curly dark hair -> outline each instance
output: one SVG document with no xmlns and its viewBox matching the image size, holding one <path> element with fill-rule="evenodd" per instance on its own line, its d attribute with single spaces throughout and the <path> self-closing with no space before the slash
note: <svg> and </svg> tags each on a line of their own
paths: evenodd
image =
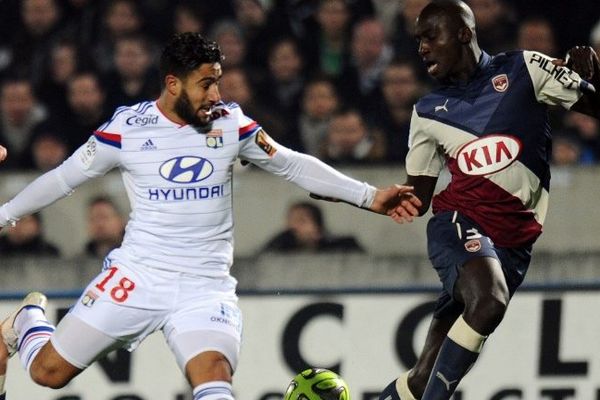
<svg viewBox="0 0 600 400">
<path fill-rule="evenodd" d="M 212 63 L 221 62 L 223 58 L 218 44 L 205 38 L 200 33 L 187 32 L 173 35 L 161 54 L 160 63 L 160 71 L 161 85 L 164 86 L 164 79 L 169 74 L 173 75 L 181 79 L 185 79 L 190 72 L 196 69 L 205 63 Z"/>
</svg>

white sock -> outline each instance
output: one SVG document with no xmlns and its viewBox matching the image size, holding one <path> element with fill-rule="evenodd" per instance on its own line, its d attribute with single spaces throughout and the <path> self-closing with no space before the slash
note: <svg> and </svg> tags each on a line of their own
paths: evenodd
<svg viewBox="0 0 600 400">
<path fill-rule="evenodd" d="M 37 307 L 31 307 L 25 309 L 20 312 L 15 320 L 14 327 L 19 337 L 18 346 L 19 356 L 24 367 L 28 372 L 33 361 L 43 346 L 47 343 L 55 329 L 53 325 L 48 322 L 43 311 Z"/>
<path fill-rule="evenodd" d="M 398 379 L 396 383 L 396 389 L 399 395 L 401 400 L 416 400 L 416 397 L 413 395 L 408 386 L 408 377 L 410 370 L 403 373 Z"/>
<path fill-rule="evenodd" d="M 232 393 L 232 387 L 230 383 L 223 381 L 213 381 L 196 386 L 193 390 L 193 400 L 235 400 Z"/>
</svg>

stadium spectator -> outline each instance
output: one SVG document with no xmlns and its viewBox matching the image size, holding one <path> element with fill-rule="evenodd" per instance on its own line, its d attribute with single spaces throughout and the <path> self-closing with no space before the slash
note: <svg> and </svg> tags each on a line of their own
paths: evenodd
<svg viewBox="0 0 600 400">
<path fill-rule="evenodd" d="M 305 84 L 304 71 L 304 61 L 303 56 L 296 41 L 290 37 L 284 37 L 277 40 L 269 47 L 268 64 L 268 71 L 265 77 L 259 84 L 259 95 L 262 102 L 273 112 L 281 116 L 289 121 L 295 121 L 298 113 L 300 97 Z"/>
<path fill-rule="evenodd" d="M 200 2 L 193 0 L 187 1 L 179 1 L 175 6 L 173 18 L 173 32 L 177 34 L 187 32 L 205 33 L 206 29 L 206 14 L 205 7 L 202 2 Z"/>
<path fill-rule="evenodd" d="M 306 66 L 311 70 L 311 74 L 319 74 L 326 75 L 332 78 L 337 78 L 347 69 L 350 55 L 350 41 L 352 29 L 352 17 L 350 4 L 344 0 L 320 0 L 315 16 L 315 27 L 307 31 L 302 45 L 306 60 Z"/>
<path fill-rule="evenodd" d="M 375 19 L 363 19 L 354 26 L 351 44 L 351 57 L 349 66 L 340 78 L 338 87 L 342 96 L 355 107 L 363 109 L 379 95 L 378 89 L 383 71 L 394 57 L 394 51 L 386 36 L 382 23 Z"/>
<path fill-rule="evenodd" d="M 102 7 L 104 2 L 93 0 L 67 0 L 62 3 L 65 9 L 65 21 L 66 27 L 65 31 L 69 38 L 74 41 L 79 49 L 91 49 L 98 38 L 101 24 L 101 15 Z"/>
<path fill-rule="evenodd" d="M 221 101 L 218 85 L 222 72 L 220 63 L 222 55 L 217 44 L 196 33 L 175 35 L 163 51 L 160 64 L 162 92 L 157 100 L 117 109 L 112 117 L 98 128 L 84 145 L 56 169 L 40 176 L 0 208 L 0 226 L 6 227 L 33 210 L 39 210 L 72 193 L 78 186 L 115 168 L 120 168 L 130 199 L 132 210 L 122 245 L 109 254 L 104 270 L 92 280 L 68 314 L 55 327 L 47 320 L 44 311 L 47 300 L 41 293 L 31 292 L 19 307 L 2 322 L 0 347 L 6 347 L 10 357 L 18 352 L 28 374 L 36 384 L 57 389 L 63 387 L 104 354 L 117 348 L 133 349 L 149 335 L 160 330 L 192 388 L 194 400 L 209 399 L 234 400 L 231 382 L 239 358 L 242 324 L 236 293 L 236 280 L 229 274 L 233 259 L 232 164 L 238 159 L 250 162 L 322 198 L 333 199 L 384 215 L 399 211 L 403 222 L 412 221 L 421 202 L 409 194 L 411 188 L 395 185 L 380 189 L 348 177 L 313 157 L 290 150 L 273 141 L 257 122 L 245 115 L 239 107 L 228 106 Z M 402 202 L 403 208 L 393 211 Z"/>
<path fill-rule="evenodd" d="M 4 161 L 8 155 L 7 149 L 1 145 L 0 146 L 0 162 Z"/>
<path fill-rule="evenodd" d="M 11 155 L 5 165 L 12 168 L 30 168 L 32 164 L 30 148 L 34 135 L 34 130 L 47 119 L 47 110 L 36 100 L 31 82 L 25 78 L 17 77 L 12 77 L 4 80 L 0 85 L 0 142 L 4 143 Z"/>
<path fill-rule="evenodd" d="M 590 43 L 598 55 L 599 53 L 600 55 L 600 19 L 595 25 L 592 30 L 590 34 Z"/>
<path fill-rule="evenodd" d="M 495 54 L 514 49 L 516 44 L 517 22 L 515 13 L 512 7 L 507 0 L 468 0 L 467 2 L 472 9 L 475 15 L 477 23 L 478 37 L 482 48 L 484 48 L 491 54 Z"/>
<path fill-rule="evenodd" d="M 106 99 L 110 102 L 109 109 L 121 106 L 127 106 L 135 104 L 149 98 L 157 98 L 160 93 L 160 87 L 158 83 L 158 72 L 153 63 L 155 57 L 152 46 L 147 37 L 137 34 L 120 36 L 115 42 L 114 55 L 114 68 L 104 80 L 111 83 L 106 88 Z"/>
<path fill-rule="evenodd" d="M 546 19 L 541 17 L 529 18 L 519 23 L 517 38 L 517 48 L 540 52 L 547 55 L 554 57 L 558 56 L 557 52 L 558 52 L 556 40 L 553 28 L 550 22 Z"/>
<path fill-rule="evenodd" d="M 75 41 L 67 38 L 61 38 L 53 43 L 50 49 L 50 55 L 47 61 L 46 71 L 44 80 L 38 86 L 36 92 L 40 100 L 48 109 L 51 118 L 64 118 L 68 112 L 67 91 L 67 83 L 81 67 L 86 67 L 86 57 L 79 49 Z"/>
<path fill-rule="evenodd" d="M 375 162 L 383 162 L 386 158 L 386 144 L 384 136 L 381 132 L 366 124 L 362 116 L 358 110 L 354 109 L 342 109 L 333 113 L 327 127 L 327 132 L 322 152 L 320 158 L 332 164 L 371 164 Z"/>
<path fill-rule="evenodd" d="M 46 172 L 59 166 L 67 157 L 69 153 L 69 148 L 67 142 L 61 135 L 50 130 L 46 131 L 42 131 L 36 135 L 32 143 L 31 148 L 34 169 L 41 172 Z"/>
<path fill-rule="evenodd" d="M 424 90 L 423 84 L 418 80 L 417 71 L 413 64 L 408 61 L 397 60 L 388 65 L 382 74 L 381 89 L 382 95 L 366 111 L 366 118 L 370 125 L 374 125 L 383 132 L 387 143 L 387 157 L 389 161 L 403 163 L 408 151 L 408 136 L 411 116 L 413 111 L 413 105 Z"/>
<path fill-rule="evenodd" d="M 286 229 L 276 234 L 266 243 L 261 252 L 298 253 L 352 252 L 364 252 L 364 250 L 355 237 L 351 236 L 344 236 L 334 235 L 328 232 L 324 219 L 323 212 L 318 206 L 311 202 L 300 201 L 295 203 L 288 207 L 286 214 Z"/>
<path fill-rule="evenodd" d="M 234 0 L 234 4 L 235 18 L 243 33 L 247 48 L 245 60 L 246 64 L 253 69 L 266 69 L 266 62 L 268 50 L 264 44 L 272 40 L 273 34 L 269 28 L 268 23 L 268 10 L 261 0 Z"/>
<path fill-rule="evenodd" d="M 68 83 L 67 90 L 67 97 L 69 108 L 69 112 L 68 117 L 54 123 L 59 127 L 56 129 L 63 129 L 64 134 L 71 150 L 75 149 L 83 143 L 89 136 L 107 117 L 107 108 L 105 98 L 105 93 L 97 74 L 91 71 L 83 71 L 74 75 Z"/>
<path fill-rule="evenodd" d="M 93 50 L 94 59 L 98 68 L 101 72 L 106 73 L 114 68 L 114 58 L 115 45 L 118 38 L 129 35 L 142 32 L 145 20 L 141 8 L 141 3 L 134 0 L 108 0 L 102 13 L 100 33 Z"/>
<path fill-rule="evenodd" d="M 282 120 L 277 114 L 272 112 L 268 109 L 256 98 L 255 91 L 245 70 L 240 68 L 234 68 L 224 71 L 220 83 L 220 92 L 224 101 L 237 103 L 246 113 L 254 119 L 261 122 L 261 124 L 269 134 L 272 137 L 278 142 L 289 147 L 297 148 L 297 141 L 293 136 L 293 132 L 287 128 L 286 121 Z"/>
<path fill-rule="evenodd" d="M 582 145 L 578 137 L 569 132 L 562 133 L 558 132 L 553 134 L 552 157 L 552 164 L 556 166 L 574 166 L 579 165 L 582 157 Z"/>
<path fill-rule="evenodd" d="M 20 219 L 18 224 L 7 229 L 5 234 L 0 237 L 0 257 L 8 257 L 49 256 L 56 257 L 61 256 L 58 248 L 45 240 L 43 236 L 43 224 L 40 214 L 31 214 Z"/>
<path fill-rule="evenodd" d="M 240 68 L 247 67 L 246 62 L 247 48 L 246 39 L 240 26 L 234 19 L 225 19 L 215 23 L 208 36 L 214 39 L 228 56 L 223 59 L 223 66 L 225 69 L 232 68 Z"/>
<path fill-rule="evenodd" d="M 307 153 L 319 157 L 323 152 L 323 148 L 327 135 L 328 125 L 332 115 L 340 106 L 340 100 L 336 88 L 331 80 L 324 78 L 315 78 L 307 83 L 304 89 L 302 100 L 302 108 L 297 121 L 297 137 L 302 149 Z"/>
<path fill-rule="evenodd" d="M 580 147 L 580 156 L 578 160 L 580 164 L 587 165 L 597 163 L 600 159 L 600 124 L 598 120 L 587 115 L 570 111 L 565 114 L 562 128 L 557 133 L 568 137 L 572 137 L 574 142 Z"/>
<path fill-rule="evenodd" d="M 35 87 L 42 82 L 44 69 L 49 54 L 51 44 L 63 27 L 61 21 L 62 12 L 56 0 L 24 0 L 19 3 L 23 25 L 21 29 L 11 35 L 13 39 L 12 46 L 12 56 L 11 69 L 29 78 Z"/>
<path fill-rule="evenodd" d="M 123 239 L 125 224 L 120 212 L 115 202 L 106 196 L 100 196 L 92 199 L 88 204 L 88 214 L 87 218 L 88 232 L 88 241 L 85 246 L 85 255 L 91 257 L 103 259 L 107 256 L 110 251 L 120 246 Z"/>
<path fill-rule="evenodd" d="M 415 66 L 418 72 L 419 79 L 424 80 L 429 80 L 426 70 L 423 66 L 419 56 L 416 42 L 414 39 L 414 29 L 417 17 L 422 9 L 429 3 L 429 0 L 404 0 L 399 13 L 395 16 L 395 29 L 392 36 L 392 41 L 394 48 L 395 57 L 410 60 Z"/>
<path fill-rule="evenodd" d="M 425 215 L 431 202 L 434 212 L 427 225 L 428 255 L 443 285 L 421 353 L 413 368 L 391 383 L 380 396 L 381 400 L 450 399 L 463 378 L 475 364 L 486 340 L 501 323 L 511 299 L 524 279 L 530 264 L 533 245 L 540 235 L 547 210 L 550 182 L 549 154 L 552 145 L 547 106 L 553 104 L 600 119 L 600 93 L 589 89 L 580 78 L 584 77 L 596 86 L 600 85 L 600 60 L 590 47 L 575 47 L 568 52 L 574 71 L 565 70 L 567 63 L 532 51 L 517 51 L 491 56 L 479 48 L 475 16 L 467 4 L 459 0 L 443 0 L 427 4 L 419 16 L 416 31 L 420 54 L 430 74 L 440 85 L 416 103 L 410 130 L 410 149 L 406 159 L 407 184 L 413 185 L 423 204 L 419 215 Z M 434 196 L 438 177 L 446 165 L 452 177 L 447 187 Z M 556 75 L 566 76 L 563 80 L 555 79 Z"/>
</svg>

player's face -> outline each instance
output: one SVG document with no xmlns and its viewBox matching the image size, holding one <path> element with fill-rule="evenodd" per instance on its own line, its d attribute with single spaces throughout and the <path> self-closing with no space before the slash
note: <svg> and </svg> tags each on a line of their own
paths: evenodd
<svg viewBox="0 0 600 400">
<path fill-rule="evenodd" d="M 218 86 L 222 73 L 220 62 L 212 64 L 203 64 L 197 69 L 191 72 L 182 82 L 182 86 L 179 95 L 176 100 L 174 108 L 177 115 L 187 123 L 196 126 L 205 126 L 210 122 L 212 107 L 221 99 Z"/>
<path fill-rule="evenodd" d="M 436 79 L 441 80 L 452 77 L 460 71 L 461 44 L 456 33 L 451 30 L 447 19 L 440 15 L 430 15 L 418 18 L 415 30 L 415 37 L 419 46 L 419 52 L 430 76 Z"/>
</svg>

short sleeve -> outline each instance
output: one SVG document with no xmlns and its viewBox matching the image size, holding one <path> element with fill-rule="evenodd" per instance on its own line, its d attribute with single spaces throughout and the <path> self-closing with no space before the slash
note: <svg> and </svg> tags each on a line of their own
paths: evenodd
<svg viewBox="0 0 600 400">
<path fill-rule="evenodd" d="M 417 113 L 414 108 L 411 120 L 409 136 L 409 151 L 406 158 L 406 170 L 408 175 L 415 176 L 426 176 L 437 177 L 444 166 L 444 156 L 440 153 L 438 144 L 434 137 L 429 134 L 427 130 L 422 129 L 422 119 Z"/>
<path fill-rule="evenodd" d="M 533 85 L 537 102 L 553 105 L 560 105 L 568 109 L 580 99 L 583 94 L 580 88 L 581 78 L 577 73 L 567 68 L 553 65 L 552 62 L 553 59 L 539 52 L 528 51 L 524 51 L 523 54 L 525 64 Z"/>
</svg>

